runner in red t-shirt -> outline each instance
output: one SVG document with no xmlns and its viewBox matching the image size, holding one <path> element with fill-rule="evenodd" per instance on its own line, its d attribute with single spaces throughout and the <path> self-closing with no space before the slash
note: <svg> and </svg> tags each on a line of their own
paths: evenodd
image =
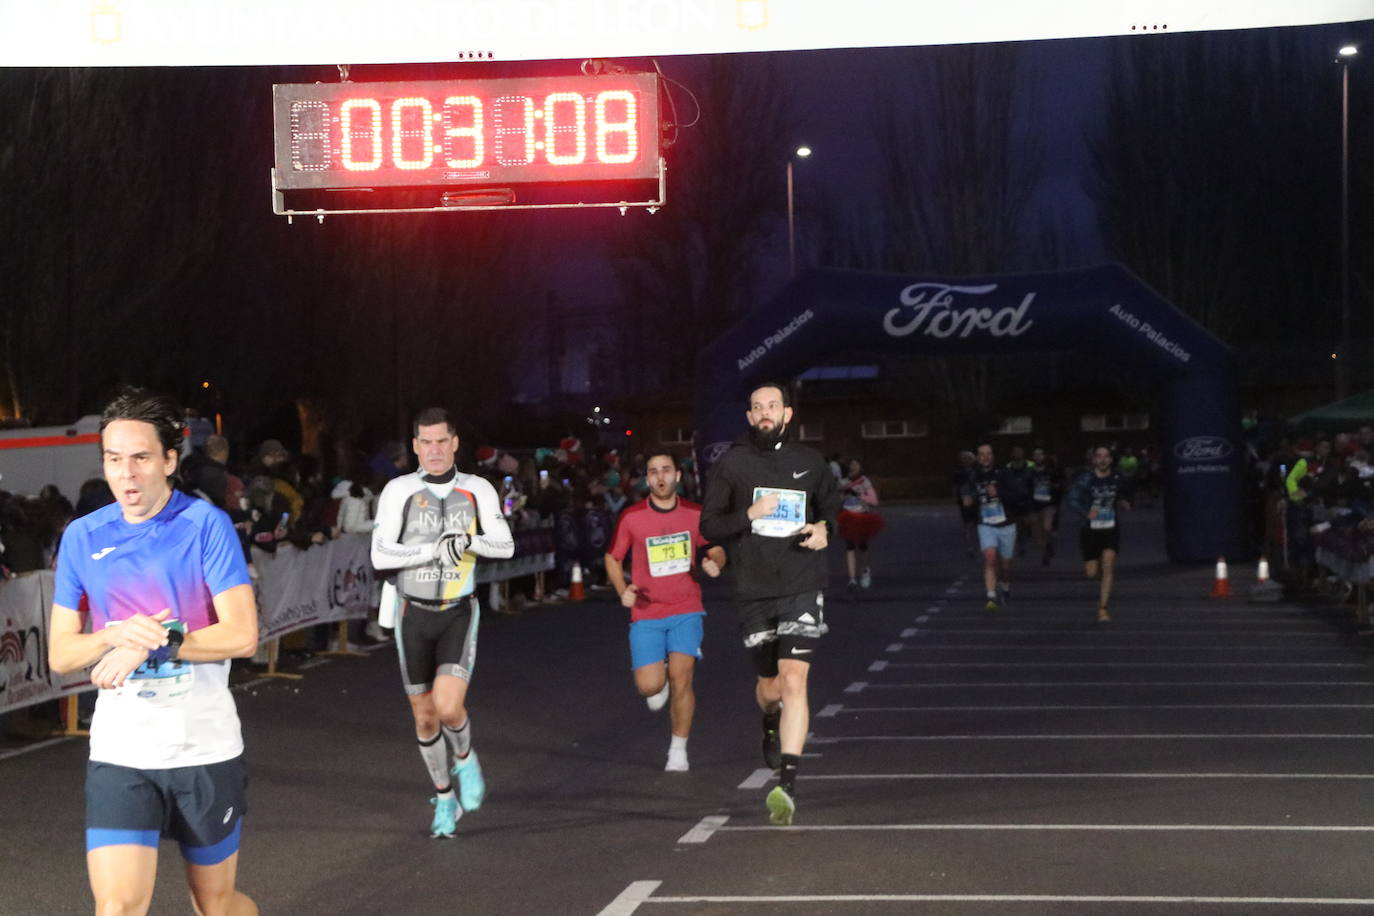
<svg viewBox="0 0 1374 916">
<path fill-rule="evenodd" d="M 631 609 L 630 644 L 635 684 L 651 710 L 661 709 L 671 698 L 671 742 L 665 771 L 688 771 L 686 747 L 695 705 L 692 683 L 695 660 L 700 656 L 704 611 L 700 586 L 690 573 L 699 550 L 706 549 L 700 567 L 708 576 L 717 577 L 726 561 L 724 549 L 708 544 L 699 532 L 700 506 L 677 496 L 681 473 L 674 455 L 663 453 L 650 456 L 647 465 L 648 499 L 624 510 L 619 519 L 612 545 L 605 557 L 607 575 L 625 607 Z M 631 584 L 626 584 L 623 565 L 626 554 L 631 553 Z"/>
</svg>

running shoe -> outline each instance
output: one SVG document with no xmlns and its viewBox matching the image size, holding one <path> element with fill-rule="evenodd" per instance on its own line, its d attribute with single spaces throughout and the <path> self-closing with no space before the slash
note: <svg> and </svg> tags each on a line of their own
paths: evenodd
<svg viewBox="0 0 1374 916">
<path fill-rule="evenodd" d="M 1108 609 L 1105 605 L 1098 608 L 1096 620 L 1099 622 L 1107 622 L 1112 621 Z"/>
<path fill-rule="evenodd" d="M 852 595 L 858 591 L 858 584 L 856 580 L 851 578 L 849 579 L 846 587 L 848 593 Z"/>
<path fill-rule="evenodd" d="M 764 714 L 762 721 L 763 734 L 762 739 L 762 752 L 764 761 L 767 767 L 773 770 L 778 770 L 782 766 L 779 729 L 780 719 L 780 711 L 769 714 Z"/>
<path fill-rule="evenodd" d="M 995 598 L 989 597 L 986 602 L 985 606 L 985 610 L 990 613 L 998 612 L 999 608 L 998 602 Z"/>
<path fill-rule="evenodd" d="M 1011 588 L 1009 584 L 999 585 L 1000 600 L 1003 605 L 1006 605 L 1010 603 Z"/>
<path fill-rule="evenodd" d="M 652 711 L 658 711 L 664 708 L 669 699 L 670 686 L 666 681 L 664 685 L 658 692 L 651 696 L 645 698 L 646 705 Z"/>
<path fill-rule="evenodd" d="M 795 802 L 792 796 L 786 789 L 779 785 L 774 787 L 765 799 L 769 814 L 770 823 L 777 826 L 790 826 L 795 812 Z"/>
<path fill-rule="evenodd" d="M 451 793 L 447 798 L 436 797 L 429 800 L 435 809 L 431 826 L 431 838 L 454 838 L 456 830 L 456 823 L 462 813 L 456 798 Z"/>
<path fill-rule="evenodd" d="M 872 584 L 872 578 L 870 570 L 865 569 L 860 578 L 859 584 L 862 589 L 869 589 Z"/>
<path fill-rule="evenodd" d="M 670 750 L 665 767 L 665 772 L 689 772 L 689 762 L 685 751 L 677 752 Z"/>
<path fill-rule="evenodd" d="M 476 752 L 472 751 L 465 759 L 456 760 L 451 770 L 452 774 L 459 782 L 459 797 L 463 809 L 469 812 L 478 810 L 482 805 L 486 792 L 486 786 Z"/>
</svg>

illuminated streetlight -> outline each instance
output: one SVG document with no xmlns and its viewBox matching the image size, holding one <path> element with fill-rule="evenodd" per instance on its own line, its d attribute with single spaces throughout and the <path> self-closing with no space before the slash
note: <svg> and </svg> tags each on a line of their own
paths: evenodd
<svg viewBox="0 0 1374 916">
<path fill-rule="evenodd" d="M 1349 279 L 1349 99 L 1348 85 L 1349 65 L 1359 50 L 1355 45 L 1345 45 L 1338 50 L 1338 61 L 1342 66 L 1341 153 L 1341 273 L 1340 278 L 1341 300 L 1341 338 L 1338 352 L 1342 358 L 1336 361 L 1336 395 L 1338 399 L 1349 397 L 1351 340 L 1350 284 Z"/>
<path fill-rule="evenodd" d="M 793 162 L 795 158 L 808 158 L 812 152 L 810 146 L 802 145 L 795 150 L 793 157 L 789 158 L 786 168 L 787 205 L 788 239 L 790 276 L 794 276 L 796 272 L 795 228 L 794 205 L 794 187 Z"/>
</svg>

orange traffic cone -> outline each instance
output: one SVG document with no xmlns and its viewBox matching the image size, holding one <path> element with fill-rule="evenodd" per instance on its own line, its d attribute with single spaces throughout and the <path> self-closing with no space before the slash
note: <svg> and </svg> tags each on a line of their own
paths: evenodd
<svg viewBox="0 0 1374 916">
<path fill-rule="evenodd" d="M 1257 582 L 1263 583 L 1268 581 L 1270 576 L 1269 564 L 1266 557 L 1261 557 L 1258 562 L 1257 575 Z"/>
<path fill-rule="evenodd" d="M 1216 565 L 1214 584 L 1210 597 L 1215 598 L 1227 598 L 1231 597 L 1228 569 L 1224 558 L 1219 558 Z"/>
<path fill-rule="evenodd" d="M 571 579 L 569 591 L 569 600 L 574 601 L 581 601 L 585 599 L 585 594 L 583 582 L 583 577 L 580 563 L 574 563 L 571 572 Z"/>
</svg>

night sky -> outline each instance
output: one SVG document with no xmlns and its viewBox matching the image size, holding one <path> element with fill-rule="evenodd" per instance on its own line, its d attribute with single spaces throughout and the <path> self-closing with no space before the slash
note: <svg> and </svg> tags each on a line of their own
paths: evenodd
<svg viewBox="0 0 1374 916">
<path fill-rule="evenodd" d="M 270 84 L 338 79 L 332 67 L 204 71 L 79 72 L 74 83 L 31 71 L 1 71 L 12 119 L 20 117 L 24 90 L 49 77 L 37 96 L 60 109 L 63 91 L 97 100 L 103 80 L 133 80 L 143 104 L 122 109 L 105 136 L 63 130 L 63 117 L 40 118 L 0 147 L 0 189 L 9 200 L 26 199 L 0 227 L 9 236 L 6 369 L 0 415 L 19 409 L 38 424 L 68 422 L 70 410 L 95 411 L 116 382 L 139 381 L 224 411 L 241 429 L 290 437 L 294 397 L 338 397 L 356 415 L 355 435 L 368 436 L 393 427 L 395 406 L 424 396 L 536 401 L 549 394 L 550 344 L 563 348 L 558 388 L 590 396 L 634 394 L 634 373 L 608 373 L 598 360 L 632 361 L 637 348 L 622 335 L 632 317 L 646 334 L 673 336 L 685 319 L 660 301 L 628 302 L 614 265 L 625 256 L 625 231 L 657 233 L 665 215 L 602 211 L 329 218 L 324 225 L 288 225 L 269 211 Z M 744 55 L 742 66 L 773 70 L 782 89 L 768 104 L 787 111 L 792 136 L 760 138 L 740 128 L 727 140 L 744 148 L 766 143 L 778 154 L 749 178 L 767 193 L 766 232 L 748 241 L 750 288 L 741 307 L 766 301 L 786 280 L 784 151 L 807 142 L 815 155 L 796 166 L 799 235 L 805 261 L 824 260 L 840 217 L 877 213 L 891 189 L 884 186 L 873 125 L 894 96 L 913 109 L 933 105 L 944 88 L 924 82 L 912 62 L 927 51 L 901 48 Z M 1041 146 L 1043 161 L 1025 220 L 1028 248 L 1048 224 L 1056 227 L 1056 268 L 1112 259 L 1091 162 L 1090 138 L 1106 124 L 1106 85 L 1113 60 L 1138 42 L 1184 42 L 1193 36 L 1019 42 L 1014 134 Z M 1319 82 L 1327 133 L 1291 152 L 1318 181 L 1321 213 L 1330 210 L 1338 132 L 1339 65 L 1320 59 L 1297 78 Z M 1374 60 L 1361 60 L 1352 68 L 1355 214 L 1369 210 L 1374 123 Z M 1270 31 L 1297 60 L 1330 56 L 1341 43 L 1363 39 L 1374 56 L 1374 29 L 1366 23 Z M 353 80 L 570 71 L 574 61 L 430 67 L 356 67 Z M 201 157 L 156 154 L 200 142 L 223 148 L 217 170 L 177 173 Z M 452 281 L 412 283 L 446 250 L 466 257 Z M 702 59 L 661 59 L 665 74 L 697 92 Z M 701 198 L 669 156 L 669 209 Z M 703 126 L 682 131 L 678 147 L 687 151 L 723 139 Z M 429 326 L 461 344 L 410 349 Z M 485 302 L 458 317 L 459 330 L 445 325 L 447 302 Z M 242 123 L 196 125 L 193 119 L 221 110 Z M 553 336 L 546 326 L 551 291 L 563 331 Z M 1367 272 L 1354 291 L 1360 309 L 1370 309 Z M 1254 33 L 1233 33 L 1212 39 L 1246 47 Z M 397 350 L 409 376 L 404 385 L 391 378 Z M 1264 123 L 1250 123 L 1257 144 L 1273 133 Z M 215 379 L 215 400 L 204 399 L 201 379 Z M 504 372 L 510 383 L 492 387 L 479 380 Z M 1357 224 L 1356 243 L 1370 241 L 1367 221 Z M 134 157 L 149 168 L 127 167 L 117 157 Z M 691 106 L 681 89 L 674 88 L 679 107 Z M 75 354 L 79 367 L 56 367 Z"/>
</svg>

